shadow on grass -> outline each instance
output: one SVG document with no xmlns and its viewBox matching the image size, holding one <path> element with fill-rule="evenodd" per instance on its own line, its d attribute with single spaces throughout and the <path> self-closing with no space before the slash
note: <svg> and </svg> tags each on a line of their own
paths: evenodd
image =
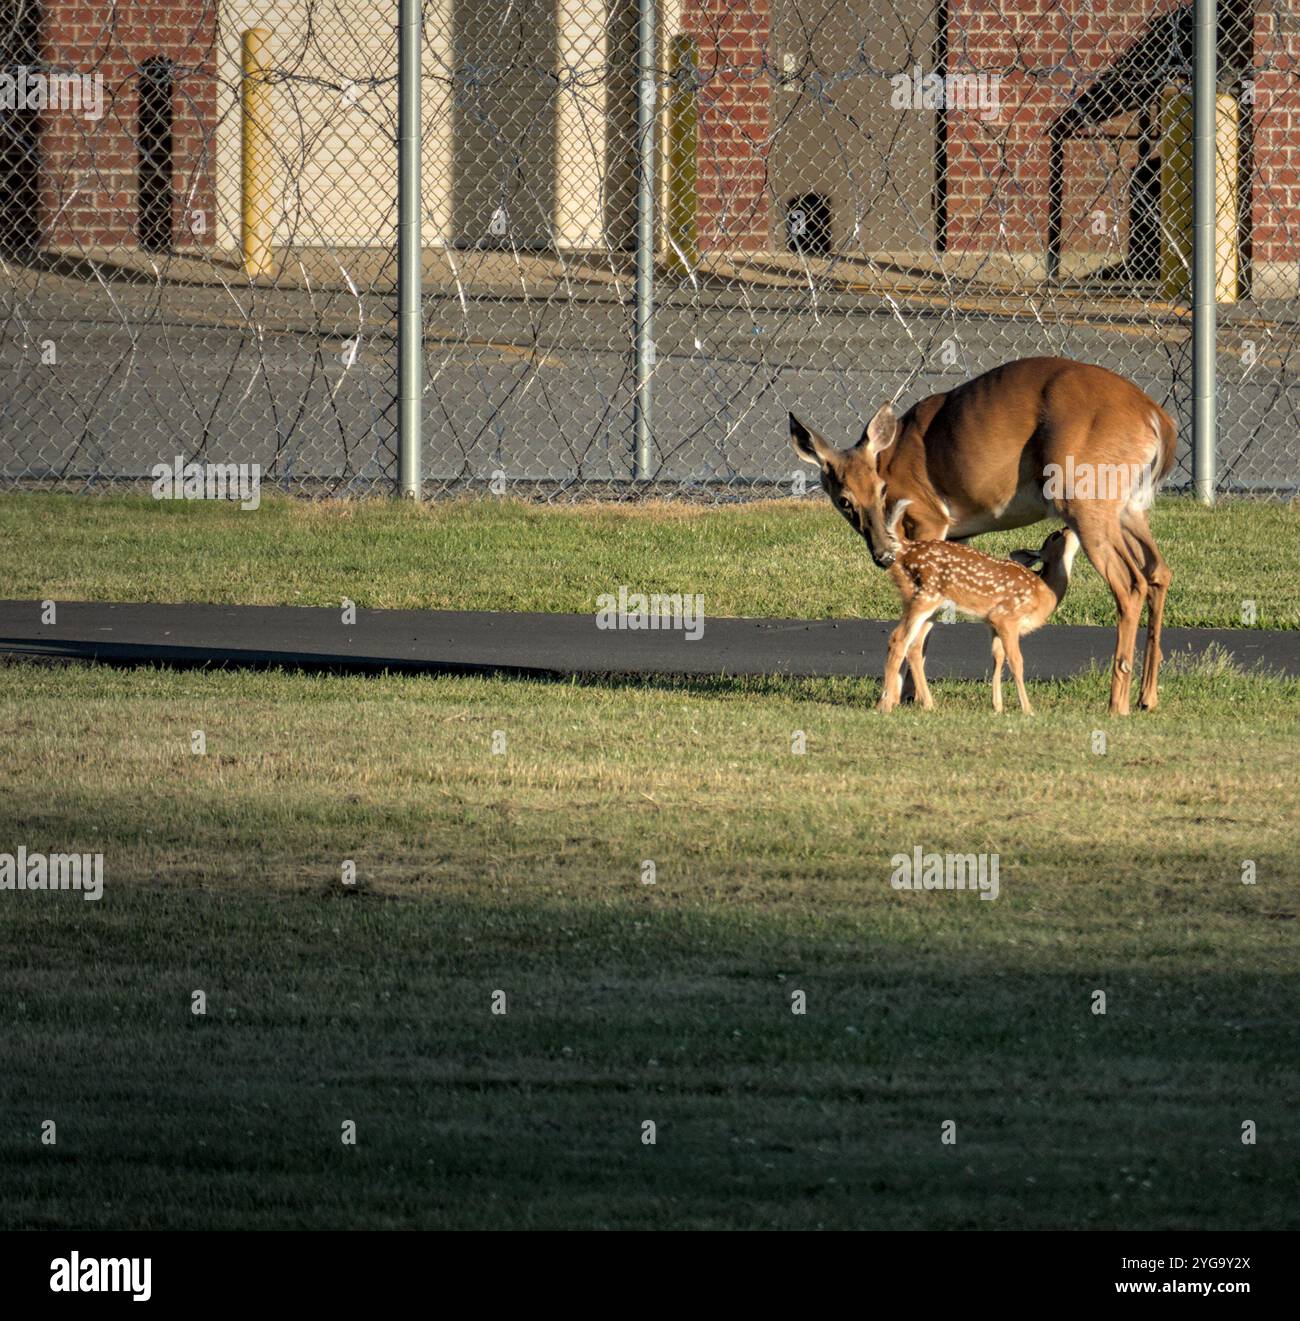
<svg viewBox="0 0 1300 1321">
<path fill-rule="evenodd" d="M 1300 977 L 1262 975 L 1237 956 L 1210 972 L 1166 931 L 1145 953 L 1098 958 L 1066 947 L 973 949 L 917 928 L 854 930 L 854 925 L 527 896 L 416 898 L 124 890 L 95 906 L 67 896 L 10 896 L 3 937 L 5 976 L 0 1151 L 9 1171 L 0 1207 L 8 1225 L 146 1226 L 979 1226 L 1274 1227 L 1293 1222 L 1300 1120 L 1292 1104 L 1300 1055 Z M 58 1147 L 41 1146 L 40 1123 L 57 1120 Z M 356 1146 L 341 1142 L 345 1121 L 357 1124 Z M 1257 1125 L 1256 1145 L 1242 1144 L 1244 1122 Z"/>
<path fill-rule="evenodd" d="M 0 668 L 40 667 L 166 674 L 177 673 L 236 677 L 243 673 L 322 680 L 407 680 L 419 684 L 446 679 L 505 680 L 543 690 L 573 689 L 614 693 L 658 693 L 696 698 L 767 699 L 873 707 L 880 695 L 882 678 L 873 672 L 857 676 L 750 676 L 671 674 L 552 673 L 490 666 L 415 663 L 407 667 L 375 662 L 312 662 L 287 666 L 282 662 L 239 659 L 181 658 L 162 664 L 153 655 L 85 658 L 29 653 L 0 653 Z M 1213 644 L 1196 656 L 1172 655 L 1162 668 L 1161 695 L 1165 709 L 1183 697 L 1198 705 L 1227 698 L 1271 704 L 1300 696 L 1300 681 L 1260 665 L 1245 670 L 1226 650 Z M 1105 714 L 1111 677 L 1093 661 L 1088 668 L 1064 678 L 1028 681 L 1034 704 L 1071 702 L 1087 713 Z M 970 711 L 989 707 L 989 680 L 931 679 L 938 709 L 930 715 L 941 719 L 945 708 Z M 1011 720 L 1017 719 L 1013 684 L 1004 673 L 1004 698 L 1010 701 Z M 909 703 L 903 703 L 901 715 L 920 712 Z M 1150 720 L 1150 714 L 1135 713 L 1135 721 Z"/>
</svg>

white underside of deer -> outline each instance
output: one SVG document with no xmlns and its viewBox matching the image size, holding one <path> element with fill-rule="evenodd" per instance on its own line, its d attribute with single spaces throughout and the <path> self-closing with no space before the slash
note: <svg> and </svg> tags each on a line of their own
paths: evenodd
<svg viewBox="0 0 1300 1321">
<path fill-rule="evenodd" d="M 1050 505 L 1044 497 L 1042 482 L 1033 482 L 1020 487 L 1009 502 L 1000 508 L 968 510 L 944 501 L 944 509 L 950 518 L 944 539 L 954 540 L 962 539 L 993 531 L 1008 530 L 1031 525 L 1054 515 Z"/>
</svg>

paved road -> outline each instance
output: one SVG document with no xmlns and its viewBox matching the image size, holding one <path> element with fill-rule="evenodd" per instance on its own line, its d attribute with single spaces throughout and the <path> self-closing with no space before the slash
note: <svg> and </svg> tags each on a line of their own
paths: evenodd
<svg viewBox="0 0 1300 1321">
<path fill-rule="evenodd" d="M 395 444 L 395 359 L 391 306 L 335 299 L 322 307 L 285 294 L 279 301 L 201 306 L 198 291 L 102 290 L 43 285 L 14 299 L 0 320 L 0 479 L 63 474 L 82 480 L 146 475 L 154 464 L 201 453 L 213 461 L 257 463 L 294 483 L 347 473 L 362 490 L 390 482 Z M 1025 300 L 998 316 L 916 305 L 890 309 L 879 297 L 841 297 L 815 309 L 794 297 L 739 306 L 705 297 L 664 302 L 657 316 L 653 464 L 659 478 L 675 481 L 791 481 L 795 470 L 783 423 L 791 407 L 842 444 L 857 438 L 865 416 L 898 389 L 905 404 L 1013 358 L 1046 352 L 1102 363 L 1128 376 L 1183 417 L 1190 397 L 1190 356 L 1186 326 L 1084 318 L 1068 305 L 1036 307 Z M 426 476 L 431 483 L 488 479 L 499 469 L 509 481 L 624 480 L 631 476 L 631 308 L 608 302 L 431 298 L 426 306 Z M 1294 417 L 1300 393 L 1291 327 L 1224 328 L 1220 336 L 1221 470 L 1235 482 L 1294 486 L 1300 481 L 1300 446 Z M 1187 479 L 1185 433 L 1173 485 Z M 1253 337 L 1249 366 L 1237 341 Z"/>
<path fill-rule="evenodd" d="M 892 622 L 705 619 L 702 637 L 692 642 L 681 632 L 599 630 L 593 615 L 394 611 L 359 611 L 354 625 L 344 626 L 336 608 L 68 603 L 57 606 L 57 623 L 43 626 L 38 602 L 0 601 L 0 653 L 96 659 L 115 663 L 145 663 L 447 673 L 501 672 L 552 677 L 579 674 L 791 675 L 796 676 L 879 675 Z M 1300 632 L 1169 628 L 1165 634 L 1165 655 L 1200 653 L 1217 643 L 1246 668 L 1258 666 L 1300 677 Z M 1025 642 L 1026 671 L 1034 679 L 1062 677 L 1110 659 L 1115 634 L 1108 628 L 1052 625 Z M 990 672 L 988 635 L 984 625 L 959 623 L 935 628 L 926 671 L 934 677 L 981 678 Z"/>
</svg>

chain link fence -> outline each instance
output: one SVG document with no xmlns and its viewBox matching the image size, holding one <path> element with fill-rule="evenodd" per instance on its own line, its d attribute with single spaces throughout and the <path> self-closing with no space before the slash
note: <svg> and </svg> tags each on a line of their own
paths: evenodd
<svg viewBox="0 0 1300 1321">
<path fill-rule="evenodd" d="M 645 145 L 637 125 L 637 0 L 426 0 L 421 59 L 425 494 L 485 491 L 552 498 L 654 494 L 725 500 L 801 490 L 784 425 L 790 408 L 843 444 L 885 398 L 909 403 L 1018 356 L 1059 355 L 1099 363 L 1134 380 L 1177 417 L 1183 438 L 1172 486 L 1188 483 L 1191 385 L 1191 8 L 1155 0 L 661 0 L 656 44 L 654 302 L 647 446 L 637 449 L 637 192 Z M 0 486 L 100 491 L 149 482 L 158 464 L 258 463 L 263 481 L 303 495 L 391 492 L 397 479 L 397 6 L 390 0 L 159 0 L 119 3 L 8 0 L 0 10 L 0 291 L 3 303 Z M 1295 0 L 1220 0 L 1217 124 L 1219 483 L 1223 490 L 1289 492 L 1300 486 L 1300 11 Z"/>
</svg>

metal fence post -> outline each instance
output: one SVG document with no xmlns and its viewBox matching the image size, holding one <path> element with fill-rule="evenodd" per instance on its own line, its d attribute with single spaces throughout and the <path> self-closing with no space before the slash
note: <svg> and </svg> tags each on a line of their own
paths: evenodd
<svg viewBox="0 0 1300 1321">
<path fill-rule="evenodd" d="M 1196 497 L 1205 504 L 1214 504 L 1216 483 L 1216 351 L 1217 329 L 1216 279 L 1217 17 L 1217 0 L 1194 0 L 1193 89 L 1193 269 L 1192 274 L 1193 364 L 1193 480 Z"/>
<path fill-rule="evenodd" d="M 657 6 L 654 0 L 638 0 L 638 73 L 637 126 L 638 138 L 635 299 L 635 448 L 634 477 L 640 480 L 650 477 L 652 436 L 651 425 L 652 381 L 655 353 L 653 340 L 655 253 L 655 141 L 657 84 L 656 56 Z"/>
<path fill-rule="evenodd" d="M 422 390 L 423 386 L 421 172 L 421 50 L 422 25 L 421 0 L 400 0 L 398 43 L 398 434 L 399 445 L 398 492 L 402 497 L 420 500 L 422 493 Z"/>
</svg>

